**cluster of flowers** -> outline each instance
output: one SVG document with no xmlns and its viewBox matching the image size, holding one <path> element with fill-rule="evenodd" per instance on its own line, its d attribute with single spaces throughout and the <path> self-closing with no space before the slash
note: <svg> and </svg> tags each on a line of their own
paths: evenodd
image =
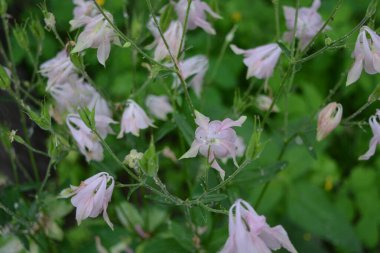
<svg viewBox="0 0 380 253">
<path fill-rule="evenodd" d="M 41 65 L 41 74 L 48 78 L 47 90 L 56 102 L 51 114 L 57 121 L 62 123 L 64 118 L 81 151 L 88 161 L 93 160 L 99 161 L 103 159 L 103 149 L 98 136 L 104 139 L 109 134 L 113 134 L 110 124 L 118 123 L 112 119 L 112 113 L 106 102 L 94 88 L 81 77 L 65 51 L 61 51 L 57 56 Z M 189 12 L 187 0 L 172 3 L 179 19 L 172 21 L 164 32 L 156 26 L 160 17 L 152 17 L 147 25 L 155 41 L 148 47 L 154 50 L 154 60 L 171 67 L 176 63 L 184 80 L 189 79 L 189 87 L 193 88 L 196 95 L 200 96 L 202 88 L 204 76 L 208 68 L 208 60 L 203 54 L 184 59 L 183 33 L 187 30 L 192 30 L 199 27 L 211 35 L 216 32 L 206 18 L 207 13 L 216 18 L 222 18 L 205 3 L 200 0 L 192 0 Z M 237 200 L 229 210 L 229 237 L 221 252 L 225 253 L 262 252 L 271 252 L 282 247 L 291 252 L 296 252 L 282 226 L 269 227 L 264 216 L 259 216 L 249 204 L 242 200 Z M 198 127 L 195 132 L 195 139 L 190 148 L 181 158 L 191 158 L 200 153 L 220 175 L 223 180 L 226 174 L 217 161 L 231 158 L 237 167 L 236 158 L 244 153 L 244 143 L 232 127 L 240 127 L 247 119 L 243 115 L 236 121 L 229 119 L 212 121 L 196 110 L 195 121 Z M 71 29 L 83 28 L 71 53 L 79 53 L 88 48 L 97 48 L 98 63 L 104 65 L 110 54 L 111 44 L 121 45 L 119 39 L 112 26 L 113 18 L 107 11 L 101 12 L 92 1 L 80 0 L 73 0 L 76 6 L 74 10 L 74 19 L 70 21 Z M 78 187 L 72 186 L 61 193 L 63 197 L 72 197 L 71 202 L 77 208 L 76 217 L 78 224 L 88 217 L 97 217 L 102 211 L 104 218 L 112 229 L 112 225 L 107 214 L 107 207 L 112 195 L 115 180 L 107 172 L 101 172 L 86 180 Z M 294 37 L 298 39 L 300 49 L 306 48 L 318 32 L 324 28 L 322 18 L 317 11 L 321 4 L 320 0 L 315 0 L 310 8 L 303 7 L 298 10 L 285 6 L 284 11 L 287 29 L 283 37 L 287 41 L 293 41 Z M 368 27 L 363 27 L 359 35 L 353 55 L 355 62 L 348 76 L 347 85 L 357 81 L 363 69 L 370 74 L 380 73 L 380 37 Z M 234 53 L 244 55 L 244 64 L 248 67 L 247 78 L 254 77 L 267 81 L 272 75 L 282 52 L 281 47 L 275 42 L 244 51 L 234 45 L 230 45 Z M 127 132 L 139 137 L 139 131 L 153 126 L 153 121 L 135 101 L 128 99 L 121 120 L 119 139 Z M 333 102 L 322 109 L 318 117 L 317 140 L 321 140 L 337 127 L 342 118 L 343 108 L 340 104 Z M 164 121 L 173 110 L 166 96 L 147 95 L 145 103 L 152 115 Z M 380 111 L 369 119 L 374 136 L 371 141 L 369 151 L 359 159 L 369 159 L 374 153 L 377 145 L 380 141 Z M 98 135 L 88 128 L 78 114 L 78 110 L 81 106 L 95 111 L 95 122 Z M 259 103 L 263 109 L 277 111 L 279 107 L 273 106 L 270 97 L 260 95 Z M 172 87 L 177 88 L 180 81 L 176 76 Z M 137 157 L 134 149 L 130 156 Z M 183 27 L 186 22 L 188 27 Z"/>
</svg>

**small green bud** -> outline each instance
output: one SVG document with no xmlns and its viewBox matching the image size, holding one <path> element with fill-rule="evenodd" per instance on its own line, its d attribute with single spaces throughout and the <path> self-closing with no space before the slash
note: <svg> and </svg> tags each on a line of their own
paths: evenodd
<svg viewBox="0 0 380 253">
<path fill-rule="evenodd" d="M 326 37 L 328 38 L 325 38 L 325 45 L 329 46 L 330 45 L 333 43 L 332 39 L 330 37 Z"/>
<path fill-rule="evenodd" d="M 17 42 L 22 49 L 27 50 L 28 50 L 29 46 L 29 40 L 28 35 L 25 29 L 19 26 L 16 26 L 13 31 L 14 36 Z"/>
</svg>

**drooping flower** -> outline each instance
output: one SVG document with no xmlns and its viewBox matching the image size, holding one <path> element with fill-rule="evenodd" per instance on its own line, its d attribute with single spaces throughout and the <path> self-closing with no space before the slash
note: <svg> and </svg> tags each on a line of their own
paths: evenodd
<svg viewBox="0 0 380 253">
<path fill-rule="evenodd" d="M 103 148 L 97 136 L 93 133 L 91 129 L 87 127 L 85 123 L 82 120 L 79 115 L 75 114 L 69 114 L 66 118 L 66 123 L 71 133 L 77 144 L 80 151 L 86 158 L 88 162 L 92 160 L 97 161 L 103 160 Z M 116 123 L 112 119 L 106 116 L 102 115 L 95 115 L 95 123 L 96 129 L 100 136 L 103 140 L 109 133 L 113 133 L 111 128 L 108 126 L 112 123 Z"/>
<path fill-rule="evenodd" d="M 317 136 L 317 140 L 320 141 L 323 139 L 332 131 L 338 126 L 341 120 L 343 112 L 343 108 L 342 105 L 335 102 L 331 102 L 320 111 L 318 118 Z"/>
<path fill-rule="evenodd" d="M 146 114 L 144 110 L 134 101 L 130 99 L 127 102 L 126 107 L 123 113 L 121 121 L 121 127 L 119 135 L 118 133 L 118 138 L 122 138 L 125 132 L 126 133 L 131 133 L 136 136 L 139 136 L 139 130 L 148 128 L 150 126 L 154 127 L 153 122 Z"/>
<path fill-rule="evenodd" d="M 196 117 L 195 122 L 198 126 L 195 133 L 195 139 L 190 148 L 180 159 L 194 157 L 199 153 L 207 158 L 212 168 L 216 169 L 220 174 L 221 178 L 224 179 L 225 173 L 216 160 L 217 159 L 222 159 L 228 157 L 232 157 L 235 166 L 238 166 L 236 160 L 236 153 L 237 149 L 236 142 L 237 136 L 235 131 L 232 127 L 240 126 L 246 121 L 246 116 L 241 116 L 236 122 L 228 118 L 222 121 L 216 120 L 210 122 L 209 118 L 196 111 Z"/>
<path fill-rule="evenodd" d="M 359 157 L 359 160 L 369 160 L 374 154 L 376 150 L 378 144 L 380 144 L 380 110 L 377 110 L 376 114 L 370 117 L 369 122 L 373 135 L 373 136 L 370 141 L 368 151 L 363 155 Z"/>
<path fill-rule="evenodd" d="M 53 58 L 41 64 L 40 68 L 40 72 L 42 76 L 48 78 L 48 82 L 46 90 L 49 90 L 53 86 L 57 84 L 65 83 L 67 79 L 72 78 L 78 78 L 75 76 L 77 69 L 72 63 L 66 51 L 62 50 Z"/>
<path fill-rule="evenodd" d="M 79 226 L 81 221 L 89 217 L 94 218 L 98 216 L 102 211 L 103 217 L 106 222 L 110 227 L 113 231 L 113 225 L 109 219 L 107 212 L 108 204 L 111 199 L 114 187 L 114 178 L 105 172 L 101 172 L 81 182 L 80 186 L 70 186 L 70 188 L 66 189 L 61 192 L 61 197 L 66 198 L 73 196 L 71 199 L 71 203 L 76 207 L 76 219 Z"/>
<path fill-rule="evenodd" d="M 74 11 L 73 12 L 74 16 L 73 20 L 69 22 L 71 26 L 71 30 L 74 30 L 81 27 L 86 25 L 91 22 L 91 19 L 95 16 L 99 14 L 99 12 L 92 0 L 72 0 L 75 5 Z"/>
<path fill-rule="evenodd" d="M 261 46 L 260 46 L 253 49 L 243 50 L 235 46 L 236 45 L 231 45 L 231 49 L 232 49 L 234 53 L 240 55 L 240 54 L 244 55 L 244 64 L 248 67 L 247 78 L 249 78 L 253 76 L 259 79 L 267 79 L 271 76 L 281 54 L 282 50 L 277 43 L 273 43 Z"/>
<path fill-rule="evenodd" d="M 97 48 L 97 56 L 99 63 L 105 66 L 105 62 L 108 58 L 110 53 L 111 47 L 111 43 L 118 45 L 120 45 L 120 41 L 118 36 L 113 29 L 109 23 L 102 14 L 98 14 L 90 19 L 84 29 L 80 34 L 77 41 L 76 45 L 72 51 L 72 53 L 80 52 L 88 48 Z M 113 21 L 113 16 L 108 12 L 104 12 L 112 23 Z"/>
<path fill-rule="evenodd" d="M 205 3 L 200 0 L 193 0 L 191 3 L 188 18 L 187 29 L 192 30 L 196 29 L 198 26 L 208 33 L 214 35 L 215 31 L 211 25 L 206 19 L 206 13 L 208 13 L 214 18 L 221 19 L 221 17 L 216 13 Z M 175 9 L 177 14 L 180 21 L 184 24 L 188 5 L 188 0 L 181 0 L 175 4 Z"/>
<path fill-rule="evenodd" d="M 294 32 L 295 29 L 295 37 L 299 39 L 301 44 L 301 48 L 305 48 L 312 39 L 318 32 L 324 24 L 321 15 L 317 12 L 321 4 L 321 0 L 314 0 L 312 6 L 309 8 L 303 7 L 298 10 L 298 14 L 297 25 L 296 29 L 294 28 L 296 13 L 296 9 L 288 6 L 284 6 L 284 13 L 287 27 L 289 31 L 284 34 L 284 39 L 287 41 L 292 41 Z M 329 30 L 329 27 L 325 28 Z"/>
<path fill-rule="evenodd" d="M 162 120 L 166 120 L 167 118 L 167 114 L 172 113 L 173 109 L 171 105 L 167 96 L 162 96 L 148 95 L 146 99 L 145 103 L 151 113 L 157 118 Z"/>
<path fill-rule="evenodd" d="M 204 77 L 208 69 L 208 58 L 203 55 L 198 55 L 196 56 L 195 56 L 179 62 L 179 67 L 181 74 L 184 79 L 188 79 L 190 78 L 188 85 L 194 89 L 195 94 L 199 97 L 201 93 L 202 88 L 204 79 Z M 174 87 L 180 84 L 180 80 L 176 75 L 174 83 Z"/>
<path fill-rule="evenodd" d="M 265 95 L 258 95 L 256 98 L 255 103 L 256 101 L 256 105 L 260 110 L 264 111 L 268 111 L 270 108 L 273 102 L 272 98 Z M 275 103 L 272 108 L 272 112 L 279 112 L 279 109 L 277 105 Z"/>
<path fill-rule="evenodd" d="M 167 29 L 163 34 L 164 37 L 168 45 L 170 52 L 168 51 L 163 39 L 162 38 L 154 21 L 152 17 L 147 26 L 151 32 L 155 39 L 155 40 L 151 46 L 155 46 L 154 57 L 155 61 L 160 61 L 168 57 L 171 55 L 175 58 L 177 58 L 181 41 L 183 30 L 182 24 L 178 21 L 172 21 Z"/>
<path fill-rule="evenodd" d="M 286 231 L 280 224 L 274 227 L 271 227 L 267 224 L 265 216 L 258 215 L 251 205 L 245 201 L 238 199 L 232 206 L 229 211 L 229 236 L 223 248 L 219 253 L 268 253 L 283 248 L 292 253 L 296 253 L 296 250 L 290 241 Z"/>
<path fill-rule="evenodd" d="M 355 48 L 351 56 L 356 59 L 354 63 L 348 74 L 346 85 L 349 85 L 357 81 L 360 77 L 361 73 L 364 67 L 365 72 L 369 74 L 373 74 L 380 73 L 380 36 L 375 32 L 365 25 L 361 30 L 358 36 L 356 43 Z M 367 33 L 369 34 L 370 38 L 367 37 Z"/>
</svg>

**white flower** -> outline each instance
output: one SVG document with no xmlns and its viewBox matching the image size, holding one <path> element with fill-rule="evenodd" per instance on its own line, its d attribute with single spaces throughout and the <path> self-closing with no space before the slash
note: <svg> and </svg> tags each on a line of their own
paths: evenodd
<svg viewBox="0 0 380 253">
<path fill-rule="evenodd" d="M 113 225 L 109 219 L 107 212 L 108 203 L 110 202 L 112 195 L 114 187 L 114 178 L 105 172 L 101 172 L 81 182 L 81 183 L 78 187 L 74 186 L 70 186 L 70 188 L 66 189 L 61 192 L 61 197 L 67 198 L 73 196 L 71 202 L 76 208 L 76 219 L 79 226 L 81 221 L 89 217 L 94 218 L 98 216 L 103 211 L 103 217 L 106 222 L 110 227 L 113 231 Z"/>
<path fill-rule="evenodd" d="M 207 22 L 206 17 L 206 12 L 210 14 L 212 17 L 220 19 L 222 18 L 216 13 L 205 3 L 199 0 L 193 0 L 191 3 L 188 18 L 187 29 L 192 30 L 198 28 L 196 27 L 201 27 L 205 31 L 210 34 L 214 35 L 215 31 L 211 25 L 211 24 Z M 188 4 L 188 0 L 181 0 L 175 4 L 175 9 L 177 13 L 179 19 L 183 25 L 185 20 Z"/>
<path fill-rule="evenodd" d="M 182 24 L 178 21 L 172 21 L 167 29 L 163 34 L 164 37 L 168 45 L 171 55 L 175 58 L 177 58 L 181 41 L 183 30 Z M 154 58 L 156 61 L 160 61 L 166 58 L 166 57 L 170 57 L 169 51 L 168 51 L 163 39 L 160 35 L 158 29 L 155 24 L 152 17 L 147 26 L 150 31 L 155 38 L 155 40 L 152 46 L 155 46 Z"/>
<path fill-rule="evenodd" d="M 380 144 L 380 110 L 377 110 L 376 114 L 370 117 L 369 122 L 373 135 L 372 139 L 370 141 L 369 146 L 369 150 L 363 155 L 359 157 L 359 160 L 369 160 L 374 154 L 376 150 L 378 144 Z"/>
<path fill-rule="evenodd" d="M 157 118 L 163 120 L 167 120 L 167 114 L 172 113 L 173 109 L 171 105 L 167 96 L 162 96 L 148 95 L 145 101 L 145 103 L 151 113 Z"/>
<path fill-rule="evenodd" d="M 73 0 L 74 4 L 76 5 L 73 12 L 74 15 L 74 19 L 69 22 L 71 26 L 71 30 L 74 30 L 90 23 L 92 17 L 93 17 L 99 14 L 99 12 L 92 0 L 87 1 L 85 0 Z"/>
<path fill-rule="evenodd" d="M 301 48 L 304 48 L 312 39 L 318 32 L 322 27 L 324 23 L 321 16 L 317 11 L 321 4 L 321 0 L 314 0 L 313 5 L 309 8 L 302 7 L 298 11 L 298 15 L 297 26 L 295 34 L 296 38 L 300 39 Z M 296 9 L 288 6 L 284 6 L 284 13 L 286 21 L 286 25 L 289 31 L 284 34 L 284 39 L 287 41 L 291 41 L 294 33 L 294 28 L 296 12 Z M 326 28 L 329 29 L 329 27 Z"/>
<path fill-rule="evenodd" d="M 256 101 L 256 105 L 260 110 L 264 111 L 268 111 L 270 108 L 273 102 L 272 98 L 265 95 L 258 95 L 256 98 L 255 103 Z M 272 110 L 272 112 L 279 112 L 279 109 L 277 105 L 273 105 Z"/>
<path fill-rule="evenodd" d="M 317 136 L 317 140 L 320 141 L 323 139 L 332 131 L 338 126 L 341 120 L 343 112 L 343 108 L 342 105 L 335 102 L 331 102 L 320 111 L 318 118 Z"/>
<path fill-rule="evenodd" d="M 179 62 L 179 67 L 182 77 L 185 79 L 191 78 L 190 83 L 189 81 L 189 86 L 193 88 L 196 95 L 199 97 L 202 89 L 204 78 L 205 75 L 208 69 L 208 60 L 206 56 L 200 55 L 196 55 L 198 56 L 195 56 Z M 176 86 L 180 84 L 180 80 L 176 75 L 175 79 L 174 86 Z"/>
<path fill-rule="evenodd" d="M 70 59 L 65 50 L 62 50 L 53 58 L 41 64 L 40 68 L 40 72 L 42 76 L 48 78 L 48 84 L 46 89 L 49 90 L 53 86 L 64 82 L 70 78 L 76 78 L 70 76 L 75 75 L 77 69 L 72 63 Z"/>
<path fill-rule="evenodd" d="M 84 29 L 79 36 L 76 45 L 72 51 L 72 53 L 80 52 L 88 48 L 97 48 L 97 56 L 99 63 L 105 66 L 105 62 L 109 57 L 111 46 L 111 42 L 117 45 L 121 45 L 118 36 L 108 22 L 103 16 L 102 14 L 98 14 L 89 21 L 86 25 Z M 113 22 L 113 18 L 110 13 L 106 12 L 107 17 Z"/>
<path fill-rule="evenodd" d="M 244 64 L 248 67 L 247 78 L 249 78 L 253 76 L 259 79 L 267 79 L 271 76 L 280 56 L 282 51 L 280 47 L 279 47 L 277 43 L 273 43 L 257 47 L 253 49 L 243 50 L 239 48 L 234 45 L 231 45 L 231 48 L 235 54 L 240 54 L 244 55 Z"/>
<path fill-rule="evenodd" d="M 243 200 L 238 199 L 232 206 L 229 211 L 229 236 L 223 248 L 219 253 L 268 253 L 283 248 L 292 253 L 296 253 L 296 250 L 289 239 L 287 233 L 281 225 L 276 226 L 272 228 L 267 223 L 265 217 L 257 214 L 250 204 Z"/>
<path fill-rule="evenodd" d="M 225 173 L 216 160 L 216 158 L 222 159 L 228 157 L 232 157 L 235 166 L 238 166 L 236 161 L 237 143 L 237 136 L 235 131 L 232 127 L 240 126 L 246 121 L 246 116 L 241 116 L 236 122 L 228 118 L 221 121 L 216 120 L 210 122 L 209 118 L 196 111 L 196 117 L 195 122 L 198 126 L 195 133 L 195 139 L 190 148 L 180 159 L 194 157 L 199 153 L 205 157 L 207 157 L 211 167 L 215 169 L 219 172 L 222 179 L 224 179 Z"/>
<path fill-rule="evenodd" d="M 121 123 L 121 129 L 119 135 L 118 133 L 118 138 L 122 138 L 125 132 L 126 133 L 131 133 L 136 136 L 139 136 L 139 130 L 148 128 L 150 126 L 154 127 L 153 122 L 146 114 L 144 110 L 134 101 L 130 99 L 127 102 L 127 104 L 122 116 Z"/>
<path fill-rule="evenodd" d="M 91 129 L 87 127 L 78 114 L 69 114 L 66 119 L 66 123 L 70 131 L 78 146 L 80 151 L 86 158 L 88 162 L 92 160 L 99 161 L 103 160 L 103 148 L 97 136 L 93 133 Z M 106 116 L 102 115 L 95 115 L 95 123 L 98 134 L 99 133 L 100 137 L 104 139 L 109 133 L 112 133 L 112 129 L 108 125 L 112 123 L 115 123 L 112 119 Z"/>
<path fill-rule="evenodd" d="M 352 55 L 355 59 L 354 63 L 348 74 L 346 85 L 349 85 L 357 81 L 359 78 L 363 69 L 369 74 L 373 74 L 380 73 L 380 36 L 375 32 L 365 25 L 361 30 L 358 36 L 353 54 Z M 367 38 L 367 33 L 369 34 L 370 38 Z"/>
</svg>

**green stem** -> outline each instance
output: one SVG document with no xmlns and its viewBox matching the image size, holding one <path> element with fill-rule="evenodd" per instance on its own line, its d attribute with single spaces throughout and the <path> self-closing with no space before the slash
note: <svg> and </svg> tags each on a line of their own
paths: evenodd
<svg viewBox="0 0 380 253">
<path fill-rule="evenodd" d="M 187 8 L 186 10 L 186 14 L 184 22 L 183 32 L 181 37 L 180 46 L 178 50 L 177 57 L 177 59 L 178 61 L 181 55 L 181 52 L 185 38 L 187 29 L 188 23 L 189 14 L 192 1 L 193 0 L 187 0 L 188 2 Z"/>
</svg>

